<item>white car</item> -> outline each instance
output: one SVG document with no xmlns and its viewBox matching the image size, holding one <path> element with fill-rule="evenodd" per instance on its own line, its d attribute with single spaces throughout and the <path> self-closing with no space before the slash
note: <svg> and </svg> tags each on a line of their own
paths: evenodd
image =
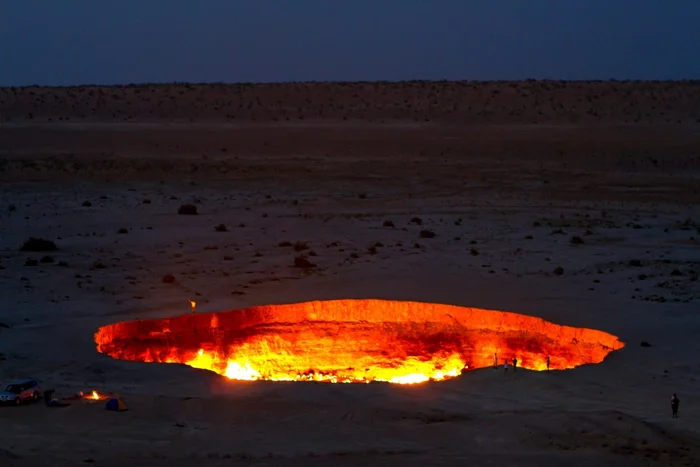
<svg viewBox="0 0 700 467">
<path fill-rule="evenodd" d="M 4 390 L 0 394 L 0 403 L 6 404 L 11 403 L 11 404 L 20 405 L 28 401 L 34 402 L 41 398 L 42 391 L 39 382 L 35 379 L 25 379 L 12 382 L 6 386 Z"/>
</svg>

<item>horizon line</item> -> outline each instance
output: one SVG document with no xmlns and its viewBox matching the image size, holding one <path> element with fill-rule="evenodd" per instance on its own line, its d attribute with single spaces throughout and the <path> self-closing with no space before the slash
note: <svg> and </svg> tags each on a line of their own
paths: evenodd
<svg viewBox="0 0 700 467">
<path fill-rule="evenodd" d="M 330 84 L 348 85 L 369 84 L 382 84 L 380 85 L 427 83 L 436 84 L 460 83 L 482 84 L 550 83 L 570 83 L 574 84 L 589 83 L 650 83 L 654 84 L 665 83 L 700 84 L 700 78 L 674 79 L 621 79 L 617 78 L 599 79 L 555 79 L 547 78 L 543 79 L 528 78 L 524 79 L 480 80 L 458 79 L 445 79 L 441 80 L 429 79 L 383 80 L 339 80 L 259 81 L 233 81 L 229 82 L 219 81 L 152 81 L 102 84 L 88 83 L 57 85 L 28 84 L 20 85 L 0 85 L 0 89 L 45 88 L 69 88 L 102 87 L 108 88 L 123 87 L 192 86 L 254 86 L 277 85 L 307 85 Z"/>
</svg>

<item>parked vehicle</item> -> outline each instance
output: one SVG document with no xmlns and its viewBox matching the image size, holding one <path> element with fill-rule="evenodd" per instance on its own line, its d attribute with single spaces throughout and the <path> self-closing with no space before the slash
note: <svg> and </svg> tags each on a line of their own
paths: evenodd
<svg viewBox="0 0 700 467">
<path fill-rule="evenodd" d="M 29 401 L 34 402 L 41 398 L 42 390 L 39 382 L 35 379 L 24 379 L 9 383 L 0 394 L 0 403 L 20 405 Z"/>
</svg>

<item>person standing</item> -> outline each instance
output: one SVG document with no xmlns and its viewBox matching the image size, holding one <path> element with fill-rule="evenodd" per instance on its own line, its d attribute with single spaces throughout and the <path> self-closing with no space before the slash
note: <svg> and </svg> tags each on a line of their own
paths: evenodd
<svg viewBox="0 0 700 467">
<path fill-rule="evenodd" d="M 518 361 L 516 357 L 514 357 L 512 361 L 513 363 L 513 371 L 515 372 L 516 370 Z"/>
<path fill-rule="evenodd" d="M 504 368 L 504 373 L 507 373 L 509 365 L 508 361 L 509 360 L 505 359 Z"/>
<path fill-rule="evenodd" d="M 671 398 L 672 416 L 672 418 L 678 418 L 678 413 L 679 403 L 680 401 L 676 394 L 677 393 L 674 393 Z"/>
<path fill-rule="evenodd" d="M 550 369 L 550 359 L 549 354 L 546 358 L 546 363 L 547 371 L 551 370 Z"/>
<path fill-rule="evenodd" d="M 493 365 L 494 369 L 497 369 L 498 365 L 498 362 L 497 353 L 494 353 Z"/>
</svg>

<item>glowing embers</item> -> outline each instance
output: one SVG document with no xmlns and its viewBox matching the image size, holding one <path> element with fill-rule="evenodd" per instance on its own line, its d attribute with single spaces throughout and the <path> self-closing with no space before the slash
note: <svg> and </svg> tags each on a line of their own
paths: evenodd
<svg viewBox="0 0 700 467">
<path fill-rule="evenodd" d="M 611 352 L 625 346 L 617 337 L 597 330 L 562 326 L 534 317 L 507 312 L 424 303 L 376 300 L 333 300 L 284 305 L 274 305 L 206 314 L 195 313 L 161 320 L 145 320 L 117 323 L 100 328 L 95 336 L 98 351 L 119 359 L 148 362 L 181 363 L 197 368 L 211 370 L 233 379 L 248 380 L 350 382 L 382 381 L 407 384 L 455 377 L 465 370 L 493 366 L 495 354 L 499 364 L 517 357 L 518 366 L 535 370 L 546 370 L 548 356 L 551 369 L 569 369 L 585 364 L 601 362 Z"/>
</svg>

